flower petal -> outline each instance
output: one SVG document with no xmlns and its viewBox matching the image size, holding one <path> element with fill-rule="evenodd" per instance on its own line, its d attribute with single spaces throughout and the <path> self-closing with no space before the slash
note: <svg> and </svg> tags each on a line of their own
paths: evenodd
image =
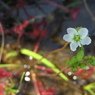
<svg viewBox="0 0 95 95">
<path fill-rule="evenodd" d="M 63 37 L 64 40 L 68 42 L 71 42 L 72 41 L 72 37 L 68 34 L 65 34 Z"/>
<path fill-rule="evenodd" d="M 77 47 L 78 47 L 78 43 L 77 42 L 73 42 L 71 43 L 70 44 L 70 48 L 72 51 L 76 51 Z"/>
<path fill-rule="evenodd" d="M 88 37 L 85 37 L 82 41 L 81 39 L 81 44 L 84 45 L 89 45 L 91 42 L 91 38 L 87 36 Z"/>
<path fill-rule="evenodd" d="M 74 35 L 78 35 L 78 32 L 73 28 L 68 28 L 67 31 L 68 34 L 72 35 L 73 38 Z"/>
<path fill-rule="evenodd" d="M 82 39 L 88 35 L 88 29 L 86 28 L 81 28 L 78 32 L 79 36 L 80 34 Z"/>
</svg>

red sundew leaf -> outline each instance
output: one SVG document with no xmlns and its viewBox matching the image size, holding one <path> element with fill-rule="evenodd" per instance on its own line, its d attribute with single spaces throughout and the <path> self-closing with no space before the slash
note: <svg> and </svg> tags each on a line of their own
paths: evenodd
<svg viewBox="0 0 95 95">
<path fill-rule="evenodd" d="M 40 88 L 40 89 L 44 89 L 45 87 L 43 83 L 39 80 L 37 80 L 37 83 Z"/>
<path fill-rule="evenodd" d="M 78 15 L 79 15 L 79 13 L 81 9 L 82 8 L 78 7 L 75 9 L 71 10 L 70 14 L 71 12 L 71 16 L 72 20 L 76 20 Z"/>
<path fill-rule="evenodd" d="M 55 95 L 55 89 L 53 88 L 48 88 L 50 89 L 45 89 L 41 91 L 41 95 Z"/>
<path fill-rule="evenodd" d="M 0 95 L 6 95 L 4 94 L 4 90 L 5 84 L 4 83 L 0 83 Z"/>
<path fill-rule="evenodd" d="M 23 35 L 23 33 L 21 29 L 20 30 L 19 26 L 15 26 L 14 28 L 13 26 L 13 30 L 16 34 L 20 35 Z"/>
<path fill-rule="evenodd" d="M 9 72 L 4 70 L 1 68 L 0 69 L 0 78 L 8 77 L 12 76 L 12 73 Z"/>
<path fill-rule="evenodd" d="M 23 29 L 27 27 L 29 23 L 27 20 L 18 26 L 14 26 L 13 29 L 14 32 L 19 35 L 23 35 Z"/>
<path fill-rule="evenodd" d="M 37 80 L 36 76 L 32 71 L 32 77 L 34 85 L 37 95 L 39 94 L 40 95 L 55 95 L 55 89 L 51 87 L 52 88 L 48 88 L 45 86 L 44 85 L 42 82 L 43 81 Z"/>
<path fill-rule="evenodd" d="M 20 31 L 21 30 L 27 27 L 29 23 L 29 20 L 28 22 L 27 20 L 23 22 L 19 27 Z"/>
<path fill-rule="evenodd" d="M 90 77 L 94 71 L 94 67 L 90 67 L 88 70 L 84 70 L 79 68 L 77 72 L 75 73 L 74 74 L 78 76 L 84 78 L 82 79 L 86 79 Z"/>
<path fill-rule="evenodd" d="M 42 37 L 42 38 L 46 37 L 46 32 L 43 28 L 43 30 L 37 29 L 33 29 L 35 30 L 28 35 L 32 36 L 35 40 L 37 37 Z"/>
<path fill-rule="evenodd" d="M 38 29 L 34 29 L 33 32 L 30 33 L 30 37 L 31 35 L 35 40 L 39 35 L 39 30 Z"/>
<path fill-rule="evenodd" d="M 40 36 L 41 37 L 43 38 L 46 37 L 46 29 L 42 28 L 44 29 L 40 29 L 41 26 L 45 27 L 43 26 L 46 24 L 46 20 L 42 20 L 41 22 L 35 23 L 33 25 L 33 29 L 34 27 L 33 32 L 29 33 L 29 35 L 33 37 L 35 39 Z"/>
<path fill-rule="evenodd" d="M 41 95 L 55 95 L 55 89 L 53 88 L 47 88 L 47 90 L 43 83 L 39 80 L 37 80 L 37 82 L 39 89 L 41 93 Z"/>
<path fill-rule="evenodd" d="M 42 29 L 44 30 L 39 30 L 39 33 L 42 38 L 46 37 L 46 30 Z"/>
</svg>

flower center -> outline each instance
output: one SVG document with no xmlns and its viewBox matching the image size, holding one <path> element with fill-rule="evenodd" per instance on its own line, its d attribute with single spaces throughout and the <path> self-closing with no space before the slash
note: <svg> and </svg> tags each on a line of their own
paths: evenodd
<svg viewBox="0 0 95 95">
<path fill-rule="evenodd" d="M 80 35 L 75 35 L 73 39 L 76 41 L 79 41 L 81 39 Z"/>
</svg>

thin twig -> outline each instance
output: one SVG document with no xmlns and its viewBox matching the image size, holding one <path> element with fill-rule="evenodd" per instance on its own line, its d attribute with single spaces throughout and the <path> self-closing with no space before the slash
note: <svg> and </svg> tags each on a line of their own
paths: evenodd
<svg viewBox="0 0 95 95">
<path fill-rule="evenodd" d="M 44 56 L 45 59 L 49 54 L 50 54 L 58 52 L 65 49 L 68 45 L 70 43 L 66 42 L 64 46 L 58 49 L 51 51 Z"/>
<path fill-rule="evenodd" d="M 59 51 L 63 50 L 68 46 L 69 42 L 66 42 L 63 47 L 60 48 L 55 50 L 51 51 L 41 58 L 38 62 L 39 64 L 43 59 L 44 58 L 45 58 L 49 55 L 53 53 L 59 52 Z"/>
<path fill-rule="evenodd" d="M 85 0 L 83 0 L 85 7 L 87 11 L 91 17 L 93 21 L 95 21 L 95 17 L 88 6 L 87 1 Z"/>
<path fill-rule="evenodd" d="M 0 22 L 0 31 L 2 35 L 2 41 L 1 46 L 0 59 L 0 63 L 1 61 L 2 56 L 4 45 L 4 33 L 3 28 Z"/>
</svg>

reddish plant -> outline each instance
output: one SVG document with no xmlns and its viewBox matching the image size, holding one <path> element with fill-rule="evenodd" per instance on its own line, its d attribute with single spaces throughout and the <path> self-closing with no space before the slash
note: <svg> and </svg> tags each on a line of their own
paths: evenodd
<svg viewBox="0 0 95 95">
<path fill-rule="evenodd" d="M 0 69 L 0 78 L 8 77 L 12 76 L 12 73 L 9 72 L 4 70 L 1 68 Z"/>
<path fill-rule="evenodd" d="M 30 33 L 31 36 L 34 37 L 35 40 L 37 37 L 41 37 L 42 38 L 46 37 L 46 30 L 44 26 L 46 24 L 46 20 L 42 20 L 41 22 L 35 23 L 33 25 L 33 32 Z M 43 26 L 42 30 L 41 28 L 40 30 L 41 26 Z"/>
<path fill-rule="evenodd" d="M 30 37 L 31 36 L 35 39 L 38 37 L 42 37 L 42 38 L 46 37 L 46 30 L 42 29 L 42 30 L 34 28 L 33 32 L 30 33 Z"/>
<path fill-rule="evenodd" d="M 45 71 L 46 72 L 51 72 L 49 73 L 54 72 L 52 69 L 42 66 L 35 65 L 35 68 L 41 70 Z"/>
<path fill-rule="evenodd" d="M 45 87 L 43 83 L 39 80 L 37 82 L 41 95 L 55 95 L 55 89 L 53 87 L 49 88 Z"/>
<path fill-rule="evenodd" d="M 14 25 L 13 30 L 17 35 L 18 33 L 18 41 L 17 41 L 19 44 L 20 40 L 20 39 L 24 33 L 23 30 L 25 28 L 28 26 L 29 22 L 27 20 L 25 21 L 21 24 L 19 26 L 15 26 Z"/>
<path fill-rule="evenodd" d="M 0 95 L 6 95 L 4 94 L 4 90 L 5 84 L 4 83 L 0 83 Z"/>
<path fill-rule="evenodd" d="M 25 21 L 21 24 L 18 26 L 14 26 L 13 29 L 16 34 L 21 35 L 23 34 L 23 29 L 27 27 L 29 23 L 27 20 Z"/>
<path fill-rule="evenodd" d="M 55 89 L 53 88 L 48 88 L 50 89 L 46 89 L 41 91 L 42 95 L 55 95 Z"/>
<path fill-rule="evenodd" d="M 73 73 L 76 75 L 83 78 L 84 79 L 86 79 L 90 77 L 94 71 L 94 67 L 89 67 L 89 69 L 88 70 L 84 70 L 80 68 L 78 70 L 76 73 Z"/>
<path fill-rule="evenodd" d="M 36 74 L 32 72 L 32 77 L 35 89 L 37 93 L 37 95 L 55 95 L 55 89 L 53 87 L 49 88 L 45 87 L 43 83 L 39 80 L 37 80 L 36 75 Z"/>
<path fill-rule="evenodd" d="M 34 48 L 34 52 L 38 52 L 39 47 L 40 45 L 40 43 L 42 39 L 41 36 L 36 43 L 35 41 Z"/>
</svg>

